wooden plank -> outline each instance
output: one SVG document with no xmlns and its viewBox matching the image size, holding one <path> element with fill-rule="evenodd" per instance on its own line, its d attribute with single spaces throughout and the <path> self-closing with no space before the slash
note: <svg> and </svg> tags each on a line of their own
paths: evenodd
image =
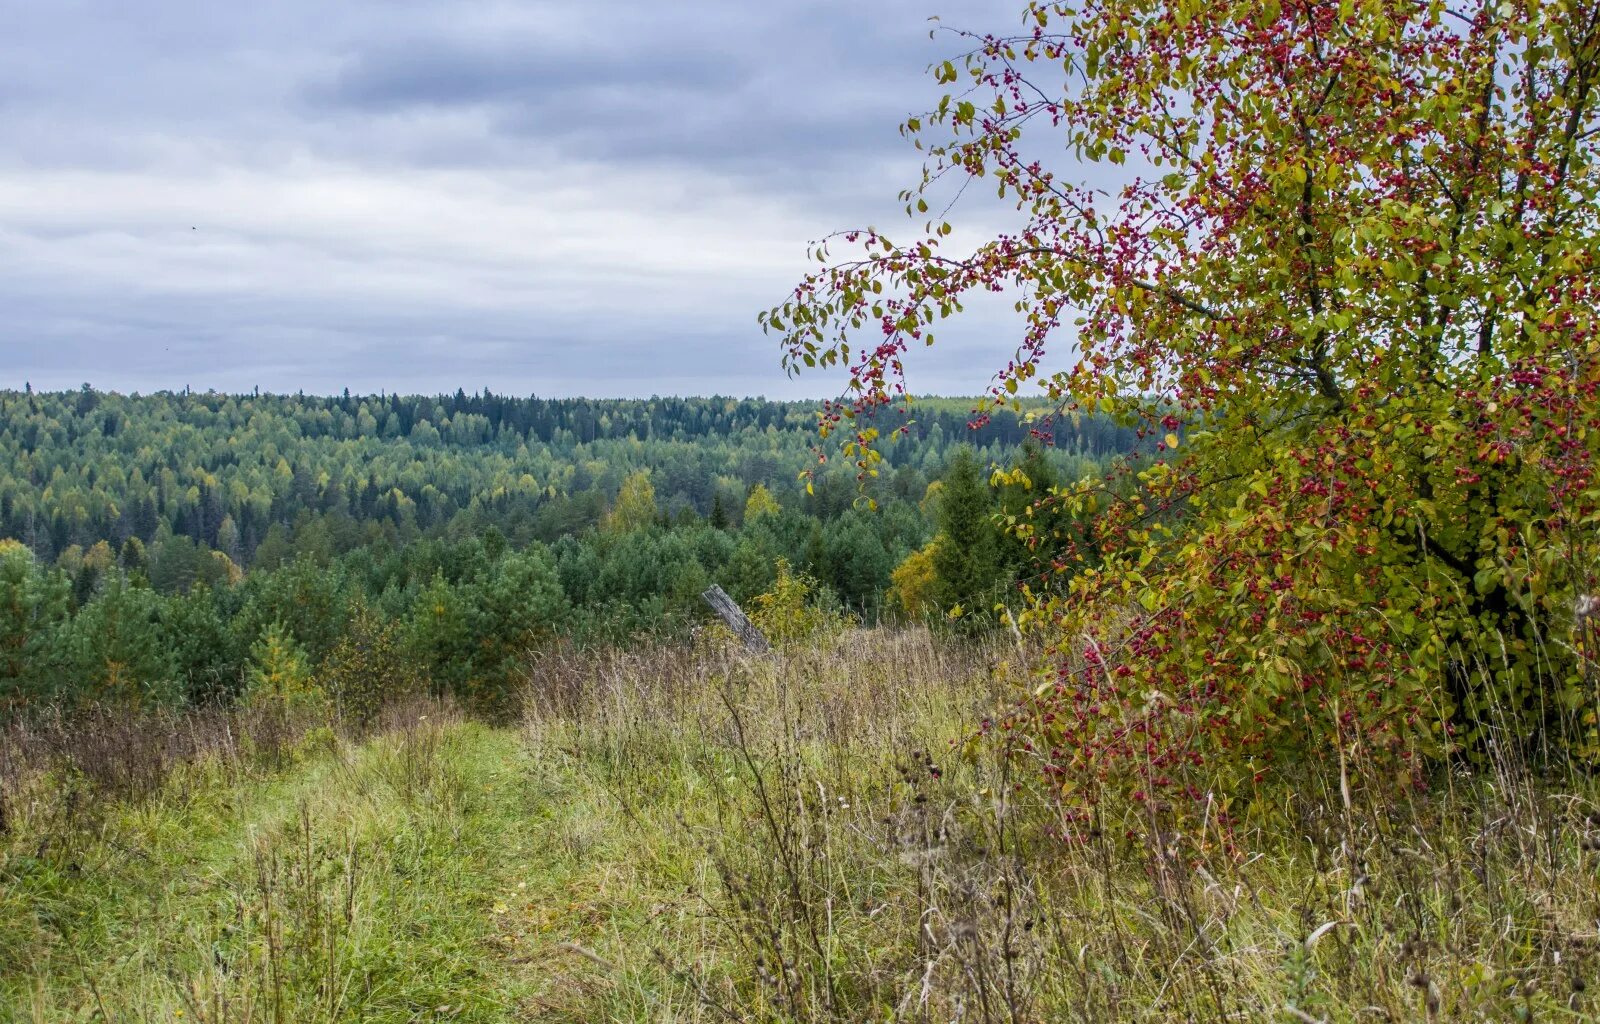
<svg viewBox="0 0 1600 1024">
<path fill-rule="evenodd" d="M 771 649 L 767 639 L 738 606 L 719 586 L 714 584 L 701 595 L 704 600 L 741 641 L 746 649 L 752 652 L 763 653 Z"/>
</svg>

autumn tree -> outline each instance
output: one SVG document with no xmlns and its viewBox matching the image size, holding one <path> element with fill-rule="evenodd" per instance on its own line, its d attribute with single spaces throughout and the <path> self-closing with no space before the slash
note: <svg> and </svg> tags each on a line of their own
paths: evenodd
<svg viewBox="0 0 1600 1024">
<path fill-rule="evenodd" d="M 912 619 L 924 619 L 939 611 L 935 596 L 939 584 L 934 565 L 941 539 L 936 537 L 922 548 L 911 553 L 891 573 L 891 593 L 899 610 Z"/>
<path fill-rule="evenodd" d="M 780 511 L 780 505 L 767 487 L 757 483 L 750 491 L 746 503 L 743 521 L 747 524 L 755 523 L 766 517 L 777 515 Z"/>
<path fill-rule="evenodd" d="M 1028 620 L 1057 641 L 1049 676 L 1018 712 L 1051 779 L 1118 780 L 1139 797 L 1261 777 L 1292 757 L 1349 744 L 1405 762 L 1503 740 L 1593 755 L 1595 731 L 1592 655 L 1573 640 L 1574 610 L 1596 591 L 1600 348 L 1595 331 L 1600 57 L 1600 6 L 1586 0 L 1087 0 L 1079 5 L 1032 3 L 1011 35 L 957 34 L 967 53 L 934 69 L 948 94 L 903 129 L 927 155 L 922 179 L 902 197 L 919 226 L 905 239 L 867 228 L 819 245 L 822 266 L 764 318 L 793 367 L 848 365 L 853 389 L 824 415 L 863 474 L 876 472 L 878 437 L 862 415 L 904 398 L 903 361 L 976 293 L 1009 291 L 1020 318 L 1017 353 L 992 380 L 990 411 L 1039 384 L 1063 415 L 1110 411 L 1147 441 L 1111 472 L 1058 488 L 1053 501 L 1093 520 L 1086 536 L 1051 553 L 1071 592 L 1038 601 Z M 984 186 L 1016 211 L 1004 231 L 964 248 L 939 211 L 970 184 Z"/>
<path fill-rule="evenodd" d="M 607 528 L 616 532 L 623 532 L 652 524 L 658 513 L 655 491 L 647 471 L 641 470 L 630 474 L 623 482 L 611 512 L 607 519 Z"/>
</svg>

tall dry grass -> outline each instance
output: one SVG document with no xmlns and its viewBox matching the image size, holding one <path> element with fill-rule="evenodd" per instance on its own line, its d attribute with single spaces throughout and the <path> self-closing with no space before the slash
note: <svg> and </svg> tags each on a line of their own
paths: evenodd
<svg viewBox="0 0 1600 1024">
<path fill-rule="evenodd" d="M 1224 1021 L 1585 1020 L 1600 1017 L 1594 989 L 1600 948 L 1600 806 L 1593 781 L 1576 772 L 1544 773 L 1508 755 L 1481 769 L 1441 768 L 1421 791 L 1375 778 L 1357 749 L 1296 767 L 1224 825 L 1217 815 L 1178 815 L 1158 804 L 1090 807 L 1054 799 L 1005 736 L 971 743 L 980 722 L 1009 694 L 1011 665 L 1027 658 L 1013 648 L 949 645 L 915 632 L 850 634 L 825 648 L 758 658 L 732 652 L 632 652 L 548 663 L 535 677 L 526 731 L 535 756 L 565 757 L 610 795 L 618 811 L 610 827 L 629 830 L 638 857 L 695 903 L 698 927 L 660 936 L 651 954 L 662 985 L 677 985 L 704 1020 Z"/>
<path fill-rule="evenodd" d="M 428 702 L 392 705 L 367 734 L 269 711 L 40 718 L 8 726 L 0 745 L 12 831 L 0 841 L 0 1021 L 60 1019 L 258 1021 L 428 1020 L 921 1021 L 1580 1021 L 1600 1018 L 1600 786 L 1571 764 L 1559 768 L 1525 744 L 1499 743 L 1489 764 L 1439 766 L 1419 789 L 1382 778 L 1356 745 L 1288 769 L 1224 816 L 1161 806 L 1069 803 L 1034 774 L 1021 737 L 979 726 L 1023 687 L 1035 653 L 1010 642 L 965 644 L 910 631 L 855 631 L 761 658 L 717 646 L 547 653 L 531 664 L 520 728 L 491 729 Z"/>
</svg>

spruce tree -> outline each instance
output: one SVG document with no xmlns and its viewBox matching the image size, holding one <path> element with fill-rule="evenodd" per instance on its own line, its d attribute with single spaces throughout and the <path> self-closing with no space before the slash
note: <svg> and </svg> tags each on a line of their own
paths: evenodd
<svg viewBox="0 0 1600 1024">
<path fill-rule="evenodd" d="M 982 478 L 976 458 L 969 447 L 961 446 L 949 462 L 943 475 L 938 506 L 938 519 L 943 540 L 933 551 L 933 563 L 937 581 L 936 593 L 939 606 L 948 612 L 959 608 L 964 616 L 984 610 L 999 575 L 996 533 L 991 517 L 992 510 L 990 489 Z"/>
</svg>

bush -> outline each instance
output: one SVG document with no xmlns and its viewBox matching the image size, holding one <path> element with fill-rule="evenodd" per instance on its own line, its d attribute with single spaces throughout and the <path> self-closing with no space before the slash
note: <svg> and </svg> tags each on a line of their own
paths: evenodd
<svg viewBox="0 0 1600 1024">
<path fill-rule="evenodd" d="M 786 559 L 776 561 L 776 578 L 771 588 L 754 599 L 750 619 L 774 645 L 781 648 L 803 643 L 813 643 L 837 637 L 856 623 L 854 619 L 838 607 L 836 599 L 811 576 L 794 572 Z"/>
<path fill-rule="evenodd" d="M 428 673 L 436 691 L 457 696 L 476 708 L 498 715 L 511 710 L 531 652 L 548 639 L 567 617 L 568 607 L 553 561 L 542 547 L 505 555 L 470 581 L 453 587 L 440 575 L 418 593 L 408 628 L 408 644 L 422 670 Z"/>
<path fill-rule="evenodd" d="M 400 624 L 385 619 L 361 602 L 352 611 L 347 630 L 330 653 L 318 675 L 342 720 L 364 726 L 373 722 L 385 704 L 417 692 L 420 688 L 419 676 Z"/>
<path fill-rule="evenodd" d="M 902 359 L 974 293 L 1012 290 L 1025 323 L 1016 358 L 998 376 L 987 410 L 1041 377 L 1050 401 L 1073 413 L 1113 413 L 1146 439 L 1118 468 L 1059 489 L 1050 504 L 1088 529 L 1047 552 L 1071 590 L 1039 600 L 1026 620 L 1055 643 L 1055 658 L 1010 725 L 1026 729 L 1049 786 L 1201 798 L 1212 787 L 1240 788 L 1275 768 L 1360 747 L 1391 779 L 1414 779 L 1420 760 L 1509 749 L 1580 758 L 1595 750 L 1596 666 L 1575 637 L 1575 609 L 1600 590 L 1600 332 L 1592 283 L 1599 260 L 1599 36 L 1588 5 L 1486 4 L 1452 18 L 1423 0 L 1337 5 L 1095 0 L 1080 6 L 1031 5 L 1025 36 L 971 36 L 968 57 L 937 69 L 951 94 L 905 127 L 930 156 L 908 210 L 944 206 L 943 183 L 982 175 L 1018 208 L 1020 221 L 966 254 L 948 252 L 950 226 L 938 221 L 903 246 L 872 230 L 843 236 L 864 251 L 815 272 L 764 323 L 784 338 L 788 365 L 852 365 L 855 402 L 822 418 L 829 432 L 903 394 Z M 1059 146 L 1123 179 L 1111 202 L 1102 176 L 1071 179 L 1040 164 L 1035 155 Z M 1075 330 L 1066 367 L 1045 377 L 1040 360 L 1069 319 Z M 875 471 L 874 431 L 862 427 L 844 446 L 855 465 Z"/>
</svg>

